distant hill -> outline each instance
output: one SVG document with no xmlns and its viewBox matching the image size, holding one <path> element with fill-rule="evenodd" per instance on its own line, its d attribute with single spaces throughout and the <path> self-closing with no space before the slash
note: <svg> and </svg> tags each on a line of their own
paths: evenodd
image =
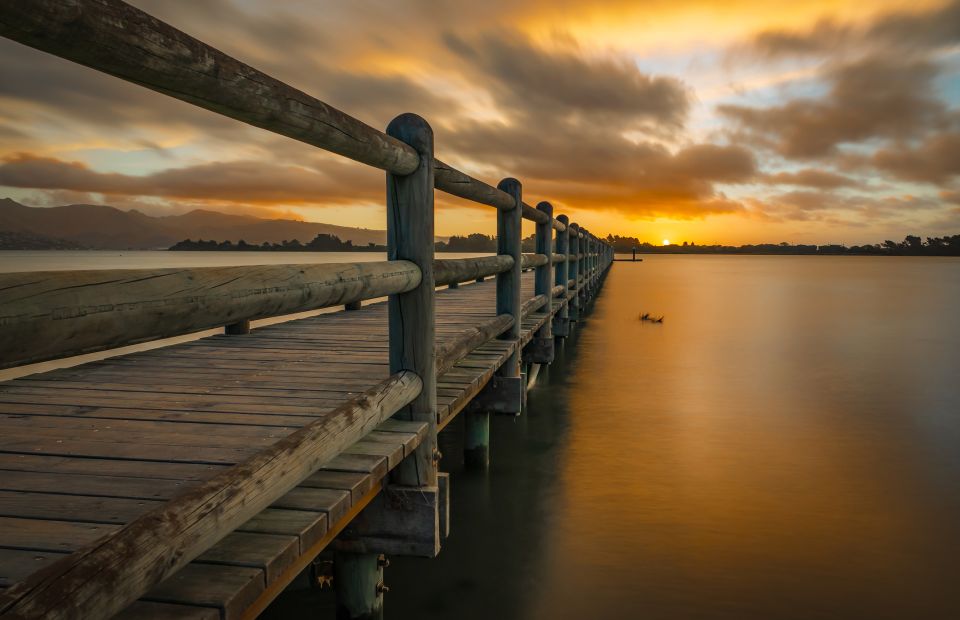
<svg viewBox="0 0 960 620">
<path fill-rule="evenodd" d="M 76 250 L 85 249 L 83 246 L 63 239 L 58 239 L 28 232 L 0 231 L 0 250 L 48 250 L 52 249 L 69 250 Z"/>
<path fill-rule="evenodd" d="M 296 239 L 306 243 L 320 233 L 335 235 L 344 241 L 351 240 L 355 245 L 382 244 L 386 241 L 386 231 L 280 219 L 273 220 L 244 215 L 235 215 L 205 210 L 195 210 L 182 215 L 157 217 L 147 215 L 135 210 L 125 211 L 109 206 L 80 204 L 46 208 L 28 207 L 8 198 L 0 199 L 0 249 L 6 240 L 33 244 L 29 249 L 41 249 L 46 238 L 49 249 L 66 249 L 72 247 L 83 247 L 91 249 L 165 249 L 184 239 L 243 240 L 250 244 L 275 243 Z M 8 247 L 5 249 L 28 249 L 24 247 Z"/>
</svg>

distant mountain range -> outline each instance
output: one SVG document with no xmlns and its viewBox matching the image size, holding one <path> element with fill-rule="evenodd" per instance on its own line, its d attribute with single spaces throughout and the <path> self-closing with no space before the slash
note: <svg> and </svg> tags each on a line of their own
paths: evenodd
<svg viewBox="0 0 960 620">
<path fill-rule="evenodd" d="M 195 210 L 181 215 L 154 217 L 135 210 L 125 211 L 110 206 L 77 204 L 57 207 L 41 208 L 25 206 L 9 198 L 0 199 L 0 249 L 94 249 L 117 250 L 140 249 L 165 249 L 185 239 L 243 240 L 250 244 L 275 243 L 296 239 L 306 243 L 321 233 L 335 235 L 344 241 L 352 241 L 354 245 L 385 244 L 386 230 L 375 230 L 285 219 L 267 219 L 244 215 L 233 215 L 209 210 Z"/>
</svg>

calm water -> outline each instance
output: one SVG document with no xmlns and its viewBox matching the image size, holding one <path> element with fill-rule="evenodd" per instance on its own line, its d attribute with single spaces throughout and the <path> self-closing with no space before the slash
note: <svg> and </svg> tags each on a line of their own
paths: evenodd
<svg viewBox="0 0 960 620">
<path fill-rule="evenodd" d="M 960 312 L 960 259 L 841 257 L 713 257 L 649 256 L 641 263 L 616 263 L 588 319 L 530 395 L 530 412 L 520 419 L 495 418 L 492 433 L 492 469 L 486 475 L 462 471 L 459 420 L 442 437 L 443 469 L 453 472 L 453 532 L 436 560 L 396 559 L 386 573 L 388 617 L 426 619 L 675 618 L 960 618 Z M 276 618 L 331 617 L 328 591 L 285 594 L 266 615 Z M 662 326 L 637 321 L 640 312 L 666 315 Z M 0 270 L 13 270 L 7 255 L 0 255 Z M 242 255 L 204 255 L 209 260 Z"/>
<path fill-rule="evenodd" d="M 535 619 L 562 618 L 800 618 L 960 618 L 960 261 L 948 259 L 843 257 L 651 257 L 640 263 L 616 263 L 576 343 L 531 394 L 529 415 L 518 420 L 495 419 L 489 475 L 462 473 L 458 429 L 443 436 L 444 468 L 453 472 L 453 531 L 438 560 L 395 559 L 387 572 L 387 615 L 394 618 Z M 274 617 L 308 617 L 311 602 L 328 603 L 328 597 L 289 594 L 275 609 Z M 639 322 L 641 311 L 667 316 L 662 326 Z"/>
</svg>

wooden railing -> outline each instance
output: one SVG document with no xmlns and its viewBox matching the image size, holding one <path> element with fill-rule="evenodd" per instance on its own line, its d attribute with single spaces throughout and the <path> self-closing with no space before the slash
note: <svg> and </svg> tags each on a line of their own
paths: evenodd
<svg viewBox="0 0 960 620">
<path fill-rule="evenodd" d="M 541 360 L 552 359 L 553 332 L 564 336 L 613 258 L 611 247 L 562 215 L 554 217 L 551 203 L 526 204 L 520 181 L 508 177 L 493 187 L 434 158 L 433 132 L 425 120 L 413 114 L 401 114 L 382 132 L 239 61 L 119 0 L 6 0 L 0 4 L 0 35 L 223 115 L 386 171 L 388 260 L 370 263 L 181 269 L 50 272 L 0 275 L 0 367 L 14 366 L 222 326 L 238 326 L 257 319 L 388 296 L 390 378 L 334 412 L 199 487 L 171 501 L 1 594 L 0 613 L 14 617 L 107 617 L 120 610 L 294 487 L 326 460 L 390 416 L 428 423 L 428 438 L 394 472 L 394 483 L 431 488 L 437 484 L 436 376 L 492 338 L 518 340 L 522 318 L 558 297 L 567 302 L 535 335 Z M 434 260 L 434 188 L 497 209 L 497 256 Z M 435 288 L 496 275 L 496 312 L 490 319 L 435 347 Z M 521 255 L 521 218 L 536 222 L 536 255 Z M 535 297 L 521 300 L 521 269 L 535 268 Z M 521 376 L 517 347 L 497 373 L 507 379 Z"/>
</svg>

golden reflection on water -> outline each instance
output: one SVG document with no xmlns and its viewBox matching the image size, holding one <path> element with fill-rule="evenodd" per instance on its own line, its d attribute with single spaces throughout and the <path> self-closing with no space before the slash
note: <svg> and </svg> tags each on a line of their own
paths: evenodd
<svg viewBox="0 0 960 620">
<path fill-rule="evenodd" d="M 840 257 L 672 257 L 616 264 L 580 337 L 569 392 L 570 425 L 542 544 L 541 572 L 524 617 L 751 618 L 960 618 L 960 571 L 955 559 L 960 543 L 960 261 Z M 662 325 L 638 321 L 641 312 L 667 316 Z"/>
</svg>

